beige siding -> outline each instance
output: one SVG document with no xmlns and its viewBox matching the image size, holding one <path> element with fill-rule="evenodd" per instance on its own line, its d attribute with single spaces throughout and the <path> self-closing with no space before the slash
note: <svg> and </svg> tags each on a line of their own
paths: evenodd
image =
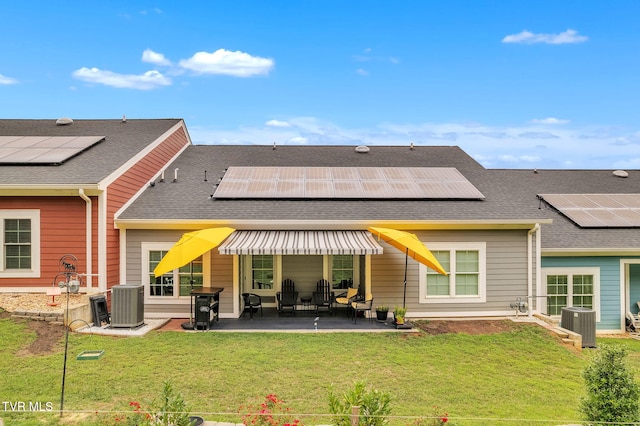
<svg viewBox="0 0 640 426">
<path fill-rule="evenodd" d="M 414 260 L 409 258 L 407 276 L 407 308 L 410 313 L 429 312 L 427 313 L 474 312 L 481 316 L 485 312 L 508 311 L 510 303 L 520 296 L 526 301 L 527 291 L 527 231 L 509 230 L 508 231 L 422 232 L 416 233 L 428 248 L 430 242 L 485 242 L 487 251 L 486 262 L 487 280 L 486 303 L 462 303 L 422 304 L 418 303 L 419 293 L 419 264 Z M 372 256 L 372 291 L 375 298 L 375 304 L 386 304 L 392 307 L 402 304 L 405 261 L 405 254 L 381 241 L 385 253 L 381 256 Z"/>
<path fill-rule="evenodd" d="M 143 283 L 142 276 L 142 243 L 173 243 L 179 240 L 184 231 L 128 230 L 126 240 L 126 271 L 127 283 L 134 284 Z M 210 281 L 212 287 L 220 287 L 224 289 L 220 296 L 220 313 L 233 313 L 233 256 L 221 255 L 215 249 L 211 252 Z M 177 303 L 155 304 L 145 304 L 145 313 L 172 313 L 181 312 L 187 317 L 189 313 L 189 304 Z"/>
<path fill-rule="evenodd" d="M 323 256 L 298 256 L 290 255 L 282 257 L 282 263 L 283 279 L 290 278 L 295 282 L 297 290 L 301 296 L 310 296 L 312 292 L 316 290 L 316 282 L 322 278 L 323 270 Z"/>
<path fill-rule="evenodd" d="M 499 312 L 506 314 L 510 312 L 509 304 L 519 297 L 526 301 L 527 291 L 527 232 L 523 230 L 507 230 L 503 231 L 471 231 L 457 232 L 449 231 L 417 232 L 418 237 L 429 246 L 429 242 L 486 242 L 487 291 L 485 303 L 419 303 L 419 264 L 414 260 L 409 258 L 407 274 L 407 306 L 410 314 L 429 316 L 445 315 L 457 312 L 469 315 L 490 315 Z M 380 241 L 384 248 L 384 255 L 371 256 L 371 287 L 376 305 L 385 304 L 392 306 L 402 304 L 405 263 L 404 253 Z M 158 231 L 128 230 L 127 235 L 127 257 L 126 261 L 127 283 L 141 283 L 141 242 L 175 242 L 181 237 L 183 231 Z M 311 294 L 316 281 L 322 277 L 322 256 L 284 256 L 282 260 L 283 278 L 293 278 L 301 295 Z M 233 256 L 221 255 L 214 249 L 211 256 L 210 280 L 212 286 L 224 288 L 221 298 L 221 313 L 233 313 Z M 189 305 L 150 305 L 146 307 L 146 312 L 183 312 L 188 316 Z"/>
</svg>

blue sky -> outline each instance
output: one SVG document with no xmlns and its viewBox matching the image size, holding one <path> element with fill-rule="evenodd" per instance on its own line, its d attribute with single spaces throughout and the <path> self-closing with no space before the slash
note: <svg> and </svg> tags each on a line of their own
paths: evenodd
<svg viewBox="0 0 640 426">
<path fill-rule="evenodd" d="M 489 168 L 640 169 L 640 60 L 639 1 L 455 0 L 182 1 L 26 1 L 4 2 L 0 16 L 0 118 L 184 118 L 194 143 L 254 144 L 457 145 Z"/>
</svg>

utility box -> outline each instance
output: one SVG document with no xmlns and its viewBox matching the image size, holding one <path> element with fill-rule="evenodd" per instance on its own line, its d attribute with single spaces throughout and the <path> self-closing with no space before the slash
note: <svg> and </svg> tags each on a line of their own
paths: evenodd
<svg viewBox="0 0 640 426">
<path fill-rule="evenodd" d="M 561 327 L 579 334 L 582 336 L 582 347 L 596 347 L 596 312 L 590 309 L 579 307 L 570 307 L 568 308 L 563 308 L 561 315 Z"/>
<path fill-rule="evenodd" d="M 140 285 L 121 284 L 112 287 L 112 299 L 111 326 L 114 328 L 131 328 L 140 326 L 144 324 L 144 287 Z"/>
</svg>

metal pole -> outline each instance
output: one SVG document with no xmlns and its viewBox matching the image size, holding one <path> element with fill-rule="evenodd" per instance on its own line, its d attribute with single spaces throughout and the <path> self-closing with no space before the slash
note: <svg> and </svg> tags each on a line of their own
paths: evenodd
<svg viewBox="0 0 640 426">
<path fill-rule="evenodd" d="M 409 249 L 407 246 L 406 251 L 405 264 L 404 283 L 403 303 L 403 308 L 407 307 L 406 306 L 406 294 L 407 278 L 408 258 L 408 253 Z"/>
<path fill-rule="evenodd" d="M 64 358 L 63 371 L 61 392 L 60 411 L 60 417 L 62 418 L 63 414 L 64 400 L 65 386 L 66 370 L 68 349 L 69 321 L 69 308 L 68 310 L 69 302 L 69 276 L 67 273 L 66 278 L 66 312 L 63 318 L 63 323 L 65 323 L 65 341 Z"/>
</svg>

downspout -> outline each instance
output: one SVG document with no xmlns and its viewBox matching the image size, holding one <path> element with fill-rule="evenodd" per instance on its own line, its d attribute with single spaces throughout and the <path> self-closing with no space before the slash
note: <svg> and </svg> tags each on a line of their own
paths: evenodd
<svg viewBox="0 0 640 426">
<path fill-rule="evenodd" d="M 86 257 L 87 261 L 86 280 L 87 287 L 88 289 L 92 287 L 92 203 L 91 199 L 87 196 L 81 187 L 79 190 L 79 196 L 85 201 L 86 205 Z"/>
<path fill-rule="evenodd" d="M 527 302 L 529 307 L 528 312 L 530 318 L 532 315 L 534 297 L 533 296 L 533 270 L 532 259 L 533 255 L 532 240 L 532 234 L 536 233 L 536 283 L 539 283 L 539 276 L 540 242 L 539 233 L 540 227 L 539 223 L 536 223 L 533 228 L 528 231 L 527 236 L 527 294 Z M 539 287 L 537 284 L 536 288 L 539 293 Z M 536 310 L 537 308 L 537 299 L 536 301 Z"/>
</svg>

